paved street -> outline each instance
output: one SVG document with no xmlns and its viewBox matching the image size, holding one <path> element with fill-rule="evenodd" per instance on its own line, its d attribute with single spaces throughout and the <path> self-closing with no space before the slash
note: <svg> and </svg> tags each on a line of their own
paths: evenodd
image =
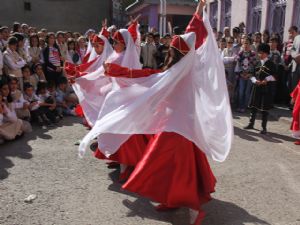
<svg viewBox="0 0 300 225">
<path fill-rule="evenodd" d="M 66 118 L 61 126 L 48 130 L 37 130 L 17 141 L 0 145 L 0 225 L 145 225 L 187 225 L 189 220 L 188 209 L 183 209 L 166 213 L 158 213 L 153 208 L 153 204 L 147 200 L 121 190 L 117 181 L 118 172 L 107 168 L 104 162 L 94 159 L 89 152 L 84 159 L 77 159 L 77 147 L 73 144 L 88 131 L 79 122 L 78 118 Z M 242 225 L 259 224 L 282 225 L 300 225 L 300 147 L 293 144 L 293 140 L 290 136 L 288 123 L 283 121 L 271 121 L 268 126 L 270 133 L 266 136 L 261 135 L 258 130 L 250 131 L 241 130 L 248 122 L 246 115 L 234 114 L 235 140 L 230 156 L 225 163 L 212 162 L 211 164 L 218 181 L 214 200 L 205 206 L 208 215 L 203 225 Z M 30 204 L 23 201 L 32 193 L 38 197 Z M 260 120 L 255 127 L 260 128 Z"/>
</svg>

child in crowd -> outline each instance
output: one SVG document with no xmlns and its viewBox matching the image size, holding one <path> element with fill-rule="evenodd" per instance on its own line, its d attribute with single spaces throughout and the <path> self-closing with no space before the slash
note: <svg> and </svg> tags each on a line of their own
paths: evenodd
<svg viewBox="0 0 300 225">
<path fill-rule="evenodd" d="M 26 83 L 31 83 L 31 78 L 30 80 L 31 76 L 31 70 L 29 66 L 30 65 L 24 65 L 26 66 L 22 67 L 21 72 L 22 70 L 23 81 L 23 85 Z"/>
<path fill-rule="evenodd" d="M 1 90 L 0 92 L 0 143 L 2 143 L 6 140 L 13 140 L 17 137 L 22 135 L 23 134 L 22 127 L 22 120 L 18 119 L 17 118 L 6 102 L 3 101 L 3 96 Z M 1 88 L 1 83 L 0 86 Z"/>
<path fill-rule="evenodd" d="M 246 37 L 243 41 L 243 47 L 237 57 L 238 68 L 239 78 L 238 103 L 238 107 L 237 111 L 244 113 L 248 105 L 251 91 L 252 85 L 250 78 L 251 77 L 253 76 L 255 67 L 256 65 L 256 54 L 251 49 L 251 42 L 250 38 Z"/>
<path fill-rule="evenodd" d="M 39 81 L 37 89 L 37 92 L 36 92 L 40 100 L 40 107 L 44 109 L 43 110 L 48 118 L 50 119 L 52 123 L 57 123 L 58 121 L 58 114 L 56 108 L 56 103 L 54 98 L 52 97 L 47 89 L 47 82 L 43 80 Z"/>
<path fill-rule="evenodd" d="M 30 84 L 32 84 L 34 88 L 34 90 L 38 90 L 37 89 L 38 82 L 43 80 L 46 81 L 45 74 L 44 76 L 43 68 L 42 64 L 38 63 L 33 65 L 33 70 L 34 74 L 30 77 Z"/>
<path fill-rule="evenodd" d="M 24 86 L 24 97 L 29 103 L 29 108 L 31 113 L 32 119 L 33 122 L 37 122 L 40 126 L 46 125 L 50 125 L 51 123 L 47 116 L 46 115 L 43 108 L 40 107 L 41 103 L 41 101 L 38 97 L 34 92 L 33 86 L 29 83 L 25 83 Z"/>
<path fill-rule="evenodd" d="M 15 109 L 17 117 L 20 119 L 28 121 L 30 121 L 30 117 L 29 104 L 24 98 L 22 93 L 18 88 L 18 79 L 15 77 L 11 77 L 9 83 L 9 85 L 11 93 L 13 108 Z"/>
<path fill-rule="evenodd" d="M 75 40 L 71 38 L 69 38 L 67 42 L 67 45 L 68 49 L 66 55 L 66 62 L 78 65 L 82 63 L 81 62 L 80 55 L 77 53 L 75 44 Z"/>
<path fill-rule="evenodd" d="M 39 46 L 39 39 L 37 35 L 38 34 L 32 34 L 29 39 L 30 45 L 29 49 L 28 49 L 32 64 L 35 64 L 40 62 L 41 54 L 41 50 Z"/>
<path fill-rule="evenodd" d="M 257 111 L 260 111 L 262 114 L 262 122 L 261 126 L 262 126 L 261 134 L 267 134 L 268 110 L 272 108 L 273 103 L 272 84 L 275 80 L 275 66 L 273 62 L 269 59 L 270 49 L 270 45 L 263 43 L 257 47 L 258 54 L 260 61 L 256 67 L 254 76 L 251 77 L 251 80 L 254 86 L 251 95 L 249 107 L 251 108 L 250 120 L 248 125 L 243 129 L 254 129 L 254 125 L 256 117 Z"/>
<path fill-rule="evenodd" d="M 75 116 L 76 114 L 74 109 L 77 104 L 78 104 L 78 100 L 75 94 L 68 91 L 68 82 L 67 78 L 63 77 L 62 76 L 61 79 L 59 79 L 57 88 L 56 93 L 56 97 L 57 107 L 59 115 L 65 114 L 66 115 L 71 115 Z"/>
</svg>

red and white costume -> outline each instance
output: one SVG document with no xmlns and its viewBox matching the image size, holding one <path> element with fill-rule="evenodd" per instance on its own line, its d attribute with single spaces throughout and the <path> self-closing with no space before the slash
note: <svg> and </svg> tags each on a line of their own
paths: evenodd
<svg viewBox="0 0 300 225">
<path fill-rule="evenodd" d="M 291 126 L 292 135 L 297 139 L 300 139 L 300 81 L 294 90 L 291 94 L 291 96 L 295 103 L 294 102 L 293 114 L 293 118 Z"/>
<path fill-rule="evenodd" d="M 210 193 L 214 191 L 215 178 L 206 159 L 206 155 L 217 161 L 224 161 L 229 153 L 233 137 L 232 117 L 226 83 L 223 63 L 218 51 L 217 44 L 205 13 L 204 24 L 199 15 L 195 15 L 189 25 L 185 35 L 177 36 L 171 44 L 185 55 L 180 61 L 167 70 L 161 73 L 152 74 L 153 71 L 146 70 L 144 74 L 138 70 L 120 68 L 124 73 L 120 77 L 112 71 L 113 79 L 106 77 L 112 81 L 112 89 L 106 96 L 97 120 L 92 129 L 81 142 L 78 153 L 82 156 L 92 140 L 97 137 L 100 150 L 107 156 L 112 155 L 120 150 L 120 146 L 135 134 L 155 134 L 154 138 L 150 141 L 141 159 L 123 188 L 134 192 L 170 207 L 180 207 L 184 206 L 196 210 L 200 210 L 201 205 L 211 199 Z"/>
</svg>

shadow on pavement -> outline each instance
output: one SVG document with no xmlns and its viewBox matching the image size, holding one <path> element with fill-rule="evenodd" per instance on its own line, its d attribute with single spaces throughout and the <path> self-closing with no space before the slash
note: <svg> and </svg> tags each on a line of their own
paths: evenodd
<svg viewBox="0 0 300 225">
<path fill-rule="evenodd" d="M 283 143 L 284 141 L 293 142 L 294 142 L 294 138 L 291 137 L 287 135 L 283 135 L 271 132 L 269 132 L 265 135 L 260 134 L 258 129 L 250 130 L 245 130 L 235 126 L 234 128 L 234 132 L 236 136 L 238 136 L 242 139 L 243 139 L 254 142 L 258 142 L 260 140 L 257 138 L 261 138 L 264 140 L 268 142 L 279 143 Z"/>
<path fill-rule="evenodd" d="M 252 224 L 267 225 L 271 225 L 271 224 L 264 220 L 260 219 L 254 215 L 252 215 L 244 209 L 230 202 L 220 201 L 222 200 L 213 199 L 212 201 L 207 204 L 203 207 L 207 214 L 205 219 L 203 223 L 203 225 L 239 225 Z"/>
<path fill-rule="evenodd" d="M 6 142 L 0 145 L 0 180 L 6 179 L 9 175 L 8 169 L 13 167 L 14 163 L 9 158 L 13 157 L 17 157 L 23 159 L 30 159 L 33 157 L 31 153 L 32 148 L 28 142 L 40 138 L 40 139 L 51 140 L 52 136 L 45 134 L 49 131 L 63 126 L 71 126 L 78 123 L 79 119 L 74 117 L 67 117 L 61 121 L 56 125 L 52 127 L 47 127 L 47 129 L 43 129 L 34 125 L 33 126 L 33 130 L 31 133 L 27 133 L 22 137 L 15 140 Z"/>
</svg>

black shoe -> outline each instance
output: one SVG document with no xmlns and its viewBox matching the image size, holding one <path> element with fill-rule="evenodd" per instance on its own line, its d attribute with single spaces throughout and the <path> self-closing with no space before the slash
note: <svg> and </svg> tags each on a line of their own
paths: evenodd
<svg viewBox="0 0 300 225">
<path fill-rule="evenodd" d="M 267 134 L 267 131 L 268 130 L 264 129 L 260 131 L 260 134 L 264 134 L 263 135 Z"/>
<path fill-rule="evenodd" d="M 250 129 L 254 129 L 254 126 L 251 124 L 250 124 L 245 127 L 244 128 L 244 129 L 249 130 Z"/>
<path fill-rule="evenodd" d="M 97 150 L 98 146 L 98 142 L 97 141 L 95 142 L 90 145 L 90 150 L 94 152 Z"/>
</svg>

